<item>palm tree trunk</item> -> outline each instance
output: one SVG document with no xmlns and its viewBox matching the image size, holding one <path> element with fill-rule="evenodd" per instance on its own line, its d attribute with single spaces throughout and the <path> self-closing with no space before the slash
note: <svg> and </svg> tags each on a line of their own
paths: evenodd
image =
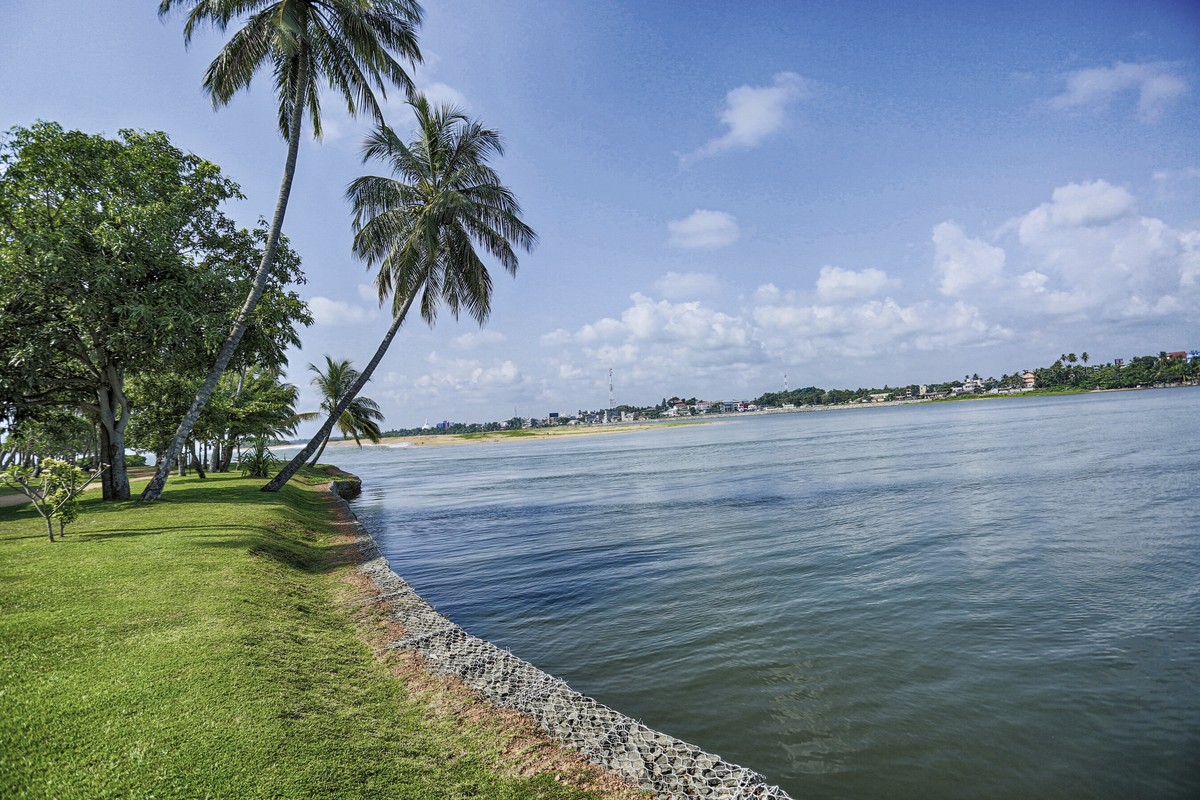
<svg viewBox="0 0 1200 800">
<path fill-rule="evenodd" d="M 371 360 L 362 371 L 358 379 L 331 411 L 329 416 L 319 431 L 301 451 L 267 484 L 262 487 L 260 491 L 277 492 L 283 487 L 324 441 L 328 439 L 336 422 L 361 391 L 386 352 L 404 320 L 417 292 L 413 291 L 396 314 L 390 327 Z"/>
<path fill-rule="evenodd" d="M 328 434 L 323 440 L 315 456 L 313 456 L 312 460 L 309 464 L 309 466 L 316 466 L 328 443 L 330 437 Z"/>
<path fill-rule="evenodd" d="M 179 426 L 164 458 L 158 463 L 154 476 L 140 497 L 142 501 L 158 500 L 169 476 L 171 462 L 179 456 L 184 443 L 207 404 L 244 333 L 263 292 L 274 261 L 294 177 L 306 98 L 307 62 L 302 50 L 296 83 L 296 94 L 290 122 L 287 159 L 274 215 L 254 284 L 238 314 L 212 368 L 197 394 L 192 405 Z"/>
</svg>

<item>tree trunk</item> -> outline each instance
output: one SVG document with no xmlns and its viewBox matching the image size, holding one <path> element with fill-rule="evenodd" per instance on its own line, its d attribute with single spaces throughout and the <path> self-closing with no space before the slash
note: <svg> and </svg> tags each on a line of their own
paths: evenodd
<svg viewBox="0 0 1200 800">
<path fill-rule="evenodd" d="M 99 418 L 102 446 L 101 462 L 108 465 L 102 480 L 104 501 L 130 500 L 130 488 L 125 461 L 124 433 L 129 421 L 131 405 L 123 390 L 123 373 L 115 366 L 110 364 L 103 367 L 108 383 L 98 391 Z"/>
<path fill-rule="evenodd" d="M 302 123 L 306 102 L 305 91 L 308 69 L 307 56 L 302 46 L 295 88 L 294 105 L 290 122 L 287 158 L 276 207 L 264 251 L 253 286 L 237 316 L 212 368 L 176 432 L 168 449 L 167 458 L 156 469 L 155 474 L 141 495 L 142 501 L 153 501 L 160 498 L 169 475 L 171 461 L 182 451 L 183 445 L 214 391 L 221 376 L 238 346 L 262 295 L 273 264 L 294 176 Z"/>
<path fill-rule="evenodd" d="M 105 463 L 109 457 L 111 442 L 111 437 L 107 427 L 101 424 L 100 431 L 100 453 L 99 457 L 101 462 Z M 107 470 L 103 475 L 101 479 L 102 497 L 103 501 L 110 501 L 115 499 L 114 494 L 112 470 Z"/>
<path fill-rule="evenodd" d="M 193 440 L 190 450 L 194 468 L 197 474 L 200 479 L 205 479 L 206 475 L 203 461 L 197 454 L 196 444 Z"/>
<path fill-rule="evenodd" d="M 309 463 L 309 466 L 314 466 L 317 464 L 327 445 L 330 437 L 327 435 L 323 440 L 316 454 Z"/>
<path fill-rule="evenodd" d="M 223 455 L 219 472 L 226 473 L 230 471 L 233 458 L 236 449 L 235 440 L 231 437 L 223 441 Z"/>
<path fill-rule="evenodd" d="M 300 452 L 267 484 L 262 487 L 260 491 L 271 492 L 278 492 L 311 456 L 322 443 L 328 439 L 336 422 L 363 388 L 386 352 L 404 320 L 417 292 L 414 290 L 405 301 L 403 307 L 396 313 L 389 329 L 372 358 L 360 375 L 358 379 L 332 410 L 328 418 L 320 430 Z"/>
</svg>

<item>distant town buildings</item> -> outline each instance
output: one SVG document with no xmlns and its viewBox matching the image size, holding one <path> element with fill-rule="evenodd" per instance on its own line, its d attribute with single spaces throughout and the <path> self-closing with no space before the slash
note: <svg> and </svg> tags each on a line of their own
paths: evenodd
<svg viewBox="0 0 1200 800">
<path fill-rule="evenodd" d="M 866 405 L 934 400 L 971 395 L 1007 395 L 1037 390 L 1134 388 L 1144 386 L 1197 385 L 1200 381 L 1195 362 L 1200 361 L 1200 350 L 1163 351 L 1155 355 L 1138 356 L 1128 362 L 1116 357 L 1108 364 L 1090 363 L 1087 352 L 1079 365 L 1074 354 L 1058 359 L 1050 366 L 1036 370 L 1023 369 L 997 379 L 975 376 L 934 385 L 916 384 L 892 388 L 885 384 L 882 389 L 826 390 L 813 387 L 788 392 L 786 376 L 784 393 L 767 392 L 755 401 L 681 399 L 677 395 L 654 406 L 614 406 L 610 387 L 610 408 L 597 411 L 579 411 L 577 415 L 548 412 L 544 418 L 515 417 L 501 422 L 468 425 L 446 421 L 438 422 L 435 427 L 440 432 L 458 432 L 459 428 L 503 430 L 561 425 L 596 425 L 616 422 L 629 423 L 647 419 L 765 411 L 783 411 L 857 404 Z M 427 420 L 420 430 L 429 431 L 431 426 Z"/>
</svg>

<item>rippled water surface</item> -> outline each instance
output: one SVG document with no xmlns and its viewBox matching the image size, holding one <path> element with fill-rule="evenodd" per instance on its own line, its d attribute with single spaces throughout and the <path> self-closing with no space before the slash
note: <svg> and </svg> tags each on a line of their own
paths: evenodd
<svg viewBox="0 0 1200 800">
<path fill-rule="evenodd" d="M 364 478 L 364 497 L 354 505 L 395 569 L 449 618 L 632 717 L 764 774 L 798 798 L 1198 797 L 1200 784 L 1200 389 L 1181 389 L 777 415 L 616 435 L 445 447 L 338 449 L 325 456 Z"/>
</svg>

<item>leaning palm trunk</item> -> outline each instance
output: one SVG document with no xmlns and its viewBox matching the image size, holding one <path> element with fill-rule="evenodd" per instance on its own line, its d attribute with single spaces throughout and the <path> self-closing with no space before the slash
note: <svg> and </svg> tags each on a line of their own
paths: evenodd
<svg viewBox="0 0 1200 800">
<path fill-rule="evenodd" d="M 333 427 L 368 382 L 374 370 L 383 358 L 396 334 L 403 323 L 417 293 L 411 292 L 399 310 L 395 312 L 392 323 L 372 358 L 360 374 L 358 379 L 350 388 L 332 410 L 322 427 L 304 448 L 267 484 L 262 487 L 260 491 L 277 492 L 285 485 L 313 454 L 330 437 Z"/>
<path fill-rule="evenodd" d="M 216 388 L 218 382 L 248 327 L 251 317 L 263 294 L 273 264 L 294 177 L 305 105 L 306 61 L 301 57 L 296 84 L 296 93 L 289 130 L 288 152 L 276 208 L 254 284 L 241 308 L 212 368 L 177 430 L 164 458 L 158 462 L 154 476 L 141 495 L 142 501 L 153 501 L 159 499 L 168 478 L 171 464 L 180 454 L 184 444 Z"/>
<path fill-rule="evenodd" d="M 316 466 L 324 451 L 329 441 L 332 431 L 330 430 L 323 439 L 318 450 L 309 463 L 310 467 Z"/>
</svg>

